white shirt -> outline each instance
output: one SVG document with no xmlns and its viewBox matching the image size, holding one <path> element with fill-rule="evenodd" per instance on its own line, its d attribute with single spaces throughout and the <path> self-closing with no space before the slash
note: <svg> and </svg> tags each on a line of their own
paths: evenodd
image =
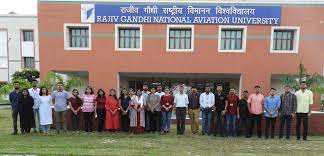
<svg viewBox="0 0 324 156">
<path fill-rule="evenodd" d="M 33 110 L 34 109 L 38 109 L 39 107 L 39 101 L 37 100 L 39 96 L 40 90 L 39 88 L 33 89 L 35 88 L 31 88 L 29 89 L 28 90 L 29 94 L 34 100 Z"/>
<path fill-rule="evenodd" d="M 174 102 L 176 107 L 187 107 L 189 102 L 187 94 L 184 93 L 182 94 L 179 93 L 175 95 Z"/>
<path fill-rule="evenodd" d="M 203 108 L 209 108 L 213 106 L 214 106 L 215 102 L 215 97 L 213 93 L 209 92 L 209 94 L 208 94 L 205 92 L 201 94 L 200 97 L 199 102 L 200 100 L 200 106 Z"/>
<path fill-rule="evenodd" d="M 166 94 L 163 92 L 158 93 L 160 92 L 156 92 L 155 95 L 159 95 L 160 98 L 164 95 Z"/>
<path fill-rule="evenodd" d="M 139 106 L 142 107 L 143 107 L 144 103 L 144 99 L 143 94 L 140 98 L 137 96 L 135 96 L 136 103 L 141 105 Z"/>
</svg>

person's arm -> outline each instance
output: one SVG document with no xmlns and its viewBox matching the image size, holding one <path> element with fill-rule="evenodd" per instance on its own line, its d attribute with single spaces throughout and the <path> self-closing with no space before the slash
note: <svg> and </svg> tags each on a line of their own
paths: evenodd
<svg viewBox="0 0 324 156">
<path fill-rule="evenodd" d="M 313 103 L 313 94 L 314 93 L 310 92 L 310 97 L 309 106 L 309 110 L 308 117 L 312 116 L 311 115 L 311 107 Z"/>
<path fill-rule="evenodd" d="M 55 104 L 55 93 L 54 91 L 51 95 L 52 99 L 52 102 L 54 106 Z"/>
<path fill-rule="evenodd" d="M 270 114 L 271 114 L 270 110 L 268 108 L 268 102 L 269 101 L 265 100 L 263 107 L 266 112 Z"/>
<path fill-rule="evenodd" d="M 9 95 L 9 101 L 11 105 L 13 102 L 13 96 L 11 92 Z"/>
<path fill-rule="evenodd" d="M 228 102 L 228 98 L 226 98 L 225 101 L 225 105 L 224 112 L 227 112 Z"/>
<path fill-rule="evenodd" d="M 203 96 L 204 98 L 204 94 L 201 94 L 199 98 L 200 108 L 202 109 L 204 105 L 203 101 L 204 102 Z"/>
<path fill-rule="evenodd" d="M 274 112 L 276 112 L 280 109 L 281 103 L 280 96 L 277 100 L 277 105 Z"/>
<path fill-rule="evenodd" d="M 250 114 L 251 112 L 251 106 L 252 98 L 251 94 L 248 98 L 247 103 L 247 107 Z"/>
<path fill-rule="evenodd" d="M 161 101 L 159 97 L 158 100 L 156 104 L 154 105 L 152 109 L 154 110 L 160 103 L 160 102 Z"/>
<path fill-rule="evenodd" d="M 126 112 L 125 111 L 122 107 L 121 102 L 121 98 L 119 101 L 119 107 L 122 112 Z"/>
<path fill-rule="evenodd" d="M 72 108 L 72 104 L 70 100 L 68 100 L 68 103 L 70 104 L 68 104 L 71 110 L 71 111 L 75 113 L 75 111 L 73 107 Z"/>
<path fill-rule="evenodd" d="M 292 100 L 293 102 L 293 107 L 292 111 L 293 109 L 293 114 L 291 115 L 295 115 L 297 107 L 297 99 L 296 95 L 293 94 Z"/>
</svg>

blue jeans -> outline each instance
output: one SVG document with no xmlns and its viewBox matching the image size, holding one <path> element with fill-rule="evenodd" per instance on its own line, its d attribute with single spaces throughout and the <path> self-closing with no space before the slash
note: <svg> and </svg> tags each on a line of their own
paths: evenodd
<svg viewBox="0 0 324 156">
<path fill-rule="evenodd" d="M 41 130 L 42 128 L 43 133 L 49 133 L 50 129 L 50 125 L 41 125 Z"/>
<path fill-rule="evenodd" d="M 226 128 L 228 134 L 234 136 L 236 132 L 236 115 L 232 115 L 226 114 L 226 125 L 227 123 Z M 231 130 L 230 132 L 230 123 L 232 123 Z"/>
<path fill-rule="evenodd" d="M 162 111 L 162 130 L 170 130 L 171 120 L 171 118 L 172 112 L 169 111 L 165 112 L 167 111 Z"/>
<path fill-rule="evenodd" d="M 33 127 L 35 131 L 37 128 L 37 124 L 38 126 L 38 130 L 41 131 L 42 129 L 40 124 L 39 109 L 37 108 L 38 109 L 33 109 L 34 117 L 32 120 L 32 129 Z M 36 119 L 36 115 L 37 117 L 37 122 Z"/>
<path fill-rule="evenodd" d="M 202 110 L 202 134 L 208 133 L 206 134 L 210 135 L 210 133 L 211 123 L 212 113 L 210 109 L 208 110 Z"/>
</svg>

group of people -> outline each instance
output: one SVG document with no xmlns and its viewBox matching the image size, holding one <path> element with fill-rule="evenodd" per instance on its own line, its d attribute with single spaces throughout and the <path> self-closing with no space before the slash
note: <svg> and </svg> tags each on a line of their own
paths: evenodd
<svg viewBox="0 0 324 156">
<path fill-rule="evenodd" d="M 291 124 L 292 120 L 296 115 L 296 135 L 298 140 L 300 140 L 300 128 L 302 122 L 304 127 L 303 136 L 303 140 L 307 140 L 308 126 L 308 118 L 311 114 L 310 107 L 313 103 L 313 93 L 307 89 L 307 84 L 304 80 L 300 84 L 300 89 L 293 94 L 289 85 L 284 88 L 285 92 L 281 95 L 277 97 L 275 88 L 271 88 L 268 97 L 264 97 L 260 92 L 260 86 L 255 86 L 254 93 L 249 95 L 248 91 L 244 91 L 241 100 L 236 94 L 235 88 L 231 88 L 227 96 L 223 91 L 222 84 L 216 84 L 216 93 L 212 93 L 210 86 L 205 86 L 205 92 L 199 93 L 194 85 L 188 94 L 186 93 L 183 85 L 179 85 L 179 93 L 174 95 L 169 87 L 165 87 L 163 92 L 162 85 L 158 85 L 149 89 L 148 85 L 144 84 L 142 89 L 135 90 L 123 88 L 118 99 L 114 89 L 110 89 L 108 97 L 103 89 L 98 89 L 96 96 L 91 86 L 86 87 L 84 95 L 80 96 L 78 89 L 73 89 L 70 97 L 68 92 L 64 90 L 63 83 L 60 82 L 56 84 L 56 90 L 49 94 L 48 88 L 44 87 L 37 88 L 38 80 L 33 80 L 32 84 L 33 88 L 20 90 L 19 82 L 14 82 L 14 90 L 10 93 L 9 97 L 12 108 L 12 114 L 14 131 L 14 135 L 18 134 L 17 123 L 17 119 L 19 114 L 21 133 L 29 133 L 33 127 L 34 132 L 41 132 L 47 135 L 53 122 L 52 117 L 52 106 L 54 106 L 54 111 L 56 131 L 59 135 L 61 128 L 65 134 L 67 131 L 67 118 L 71 119 L 71 125 L 72 133 L 79 133 L 80 127 L 79 123 L 82 115 L 84 122 L 84 130 L 88 133 L 93 132 L 93 119 L 96 118 L 98 123 L 97 130 L 99 132 L 106 130 L 113 132 L 117 131 L 130 132 L 137 134 L 147 132 L 158 132 L 162 134 L 170 132 L 172 111 L 175 109 L 177 128 L 177 134 L 182 135 L 185 131 L 186 114 L 188 113 L 190 120 L 192 134 L 198 134 L 200 122 L 199 119 L 201 117 L 202 135 L 219 135 L 223 137 L 231 136 L 235 137 L 244 134 L 247 138 L 252 137 L 255 123 L 257 128 L 257 136 L 261 139 L 261 123 L 263 115 L 266 124 L 265 129 L 265 138 L 269 138 L 269 129 L 271 129 L 270 137 L 274 138 L 275 125 L 278 117 L 280 122 L 279 139 L 283 138 L 283 134 L 284 126 L 286 126 L 286 139 L 290 139 Z"/>
</svg>

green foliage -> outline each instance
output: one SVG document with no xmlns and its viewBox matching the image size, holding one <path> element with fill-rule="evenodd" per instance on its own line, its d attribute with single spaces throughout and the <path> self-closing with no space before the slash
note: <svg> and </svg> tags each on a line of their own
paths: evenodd
<svg viewBox="0 0 324 156">
<path fill-rule="evenodd" d="M 41 76 L 40 75 L 39 71 L 32 69 L 25 69 L 21 71 L 16 71 L 12 76 L 14 81 L 15 80 L 25 79 L 28 80 L 30 82 L 32 82 L 33 79 L 37 79 Z"/>
<path fill-rule="evenodd" d="M 13 84 L 11 83 L 7 83 L 5 84 L 0 86 L 0 99 L 3 100 L 14 88 L 13 89 Z M 14 81 L 18 81 L 20 84 L 20 88 L 31 88 L 32 86 L 32 84 L 26 80 L 24 79 L 17 79 Z"/>
<path fill-rule="evenodd" d="M 306 69 L 303 64 L 299 64 L 298 69 L 299 67 L 299 71 L 298 74 L 285 75 L 281 76 L 281 83 L 285 85 L 287 84 L 291 85 L 294 90 L 298 90 L 299 88 L 300 81 L 306 81 L 310 90 L 311 90 L 315 93 L 320 94 L 324 94 L 324 76 L 321 75 L 316 73 L 310 74 L 308 74 Z"/>
</svg>

